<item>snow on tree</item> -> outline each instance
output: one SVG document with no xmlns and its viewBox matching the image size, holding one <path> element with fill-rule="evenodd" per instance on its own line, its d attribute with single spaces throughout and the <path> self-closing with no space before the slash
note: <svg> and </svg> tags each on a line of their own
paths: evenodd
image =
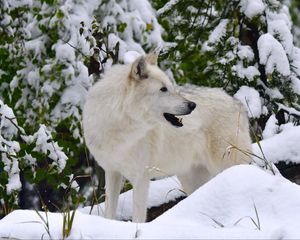
<svg viewBox="0 0 300 240">
<path fill-rule="evenodd" d="M 0 98 L 12 108 L 19 125 L 26 130 L 26 134 L 19 132 L 17 140 L 21 147 L 19 154 L 16 159 L 25 178 L 23 182 L 23 191 L 27 191 L 30 184 L 40 184 L 44 181 L 55 189 L 61 186 L 68 186 L 72 179 L 70 171 L 71 164 L 63 151 L 74 157 L 79 144 L 83 143 L 81 132 L 81 111 L 86 93 L 91 84 L 92 79 L 89 77 L 87 68 L 84 64 L 85 56 L 90 54 L 90 44 L 85 37 L 85 33 L 79 31 L 82 22 L 89 27 L 93 11 L 99 4 L 93 0 L 79 1 L 75 4 L 71 1 L 1 1 L 1 10 L 0 30 L 1 34 L 0 49 Z M 64 145 L 64 150 L 58 145 Z M 64 137 L 67 132 L 70 136 Z M 59 140 L 59 144 L 53 138 Z"/>
<path fill-rule="evenodd" d="M 39 174 L 38 167 L 39 161 L 43 158 L 47 157 L 52 160 L 48 174 L 59 174 L 64 170 L 66 163 L 67 157 L 57 143 L 53 141 L 50 131 L 43 125 L 41 125 L 38 131 L 32 136 L 27 134 L 23 128 L 19 126 L 14 113 L 12 109 L 5 104 L 0 99 L 0 149 L 1 159 L 0 164 L 1 168 L 0 173 L 0 215 L 7 214 L 19 205 L 19 197 L 18 195 L 22 187 L 20 176 L 21 170 L 24 174 L 31 175 L 28 181 L 38 182 Z M 72 180 L 65 176 L 65 181 L 57 181 L 60 183 L 67 183 Z M 47 178 L 46 172 L 44 172 L 44 178 Z M 35 158 L 40 155 L 40 159 Z"/>
<path fill-rule="evenodd" d="M 293 25 L 290 16 L 288 6 L 280 1 L 246 0 L 224 1 L 197 1 L 193 3 L 183 0 L 169 1 L 162 6 L 161 1 L 154 0 L 163 26 L 168 33 L 167 40 L 172 41 L 169 37 L 173 36 L 173 47 L 166 55 L 172 56 L 176 63 L 173 67 L 174 76 L 181 82 L 188 82 L 215 87 L 222 87 L 232 95 L 236 95 L 245 105 L 252 119 L 252 125 L 257 135 L 262 137 L 265 125 L 269 118 L 275 116 L 277 120 L 276 125 L 291 123 L 299 125 L 300 95 L 299 91 L 300 81 L 299 48 L 296 47 L 293 41 L 292 29 Z M 256 101 L 256 106 L 250 103 L 253 99 L 254 90 L 258 93 L 261 101 Z M 245 86 L 248 86 L 248 91 L 245 91 Z"/>
<path fill-rule="evenodd" d="M 289 7 L 295 23 L 299 22 L 299 3 L 295 0 L 288 1 L 242 0 L 225 1 L 153 0 L 25 0 L 19 1 L 1 0 L 0 5 L 0 166 L 0 215 L 6 214 L 18 205 L 20 196 L 26 200 L 25 192 L 34 195 L 33 186 L 38 186 L 37 190 L 49 191 L 51 195 L 51 203 L 59 203 L 62 208 L 64 203 L 82 201 L 77 192 L 79 187 L 76 183 L 79 174 L 89 176 L 88 180 L 80 184 L 82 195 L 87 198 L 86 203 L 97 202 L 100 194 L 94 192 L 100 184 L 89 163 L 90 156 L 85 153 L 81 125 L 81 113 L 87 91 L 94 82 L 101 78 L 101 74 L 113 64 L 120 62 L 127 64 L 139 55 L 158 47 L 163 47 L 163 67 L 172 69 L 173 76 L 180 83 L 188 82 L 215 87 L 221 87 L 241 101 L 247 109 L 256 133 L 263 138 L 269 138 L 299 122 L 300 114 L 300 50 L 295 44 L 299 44 L 299 27 L 292 24 Z M 23 207 L 40 207 L 34 203 Z M 161 39 L 164 31 L 165 39 Z M 28 203 L 33 201 L 22 201 Z"/>
<path fill-rule="evenodd" d="M 12 15 L 13 11 L 18 11 L 22 16 L 7 22 L 8 23 L 2 25 L 5 32 L 12 37 L 18 37 L 11 43 L 15 45 L 16 41 L 20 46 L 17 52 L 20 56 L 16 73 L 12 80 L 3 89 L 8 92 L 7 99 L 14 99 L 14 107 L 17 115 L 22 115 L 25 119 L 24 126 L 34 126 L 38 123 L 47 122 L 48 126 L 54 128 L 62 121 L 70 119 L 68 127 L 74 138 L 81 138 L 80 129 L 80 110 L 84 102 L 84 97 L 87 90 L 91 84 L 86 67 L 83 63 L 84 58 L 84 54 L 89 55 L 89 44 L 79 32 L 80 22 L 90 21 L 90 13 L 93 9 L 90 5 L 94 6 L 91 1 L 83 2 L 79 2 L 76 6 L 69 1 L 61 1 L 45 3 L 42 1 L 25 2 L 21 9 L 8 0 L 7 13 Z M 11 27 L 15 33 L 10 33 L 5 29 Z M 11 51 L 15 51 L 15 46 L 8 45 Z M 14 25 L 17 25 L 19 30 L 14 30 Z M 10 58 L 14 58 L 13 54 Z"/>
<path fill-rule="evenodd" d="M 289 6 L 290 11 L 292 20 L 294 24 L 293 24 L 292 28 L 292 32 L 294 37 L 295 45 L 298 47 L 300 47 L 300 2 L 297 0 L 289 0 L 287 2 Z"/>
<path fill-rule="evenodd" d="M 157 20 L 155 12 L 148 0 L 122 0 L 118 1 L 114 0 L 103 0 L 95 12 L 95 18 L 100 23 L 101 29 L 105 29 L 104 35 L 105 33 L 107 36 L 107 42 L 100 45 L 100 50 L 105 50 L 100 53 L 100 61 L 107 57 L 107 51 L 115 50 L 115 53 L 108 63 L 115 62 L 113 63 L 120 62 L 124 63 L 124 58 L 128 52 L 136 52 L 142 54 L 154 48 L 163 46 L 162 33 L 162 29 Z"/>
<path fill-rule="evenodd" d="M 0 100 L 0 152 L 1 156 L 0 167 L 0 205 L 3 206 L 2 209 L 6 214 L 11 210 L 9 209 L 18 204 L 17 199 L 17 195 L 21 187 L 19 172 L 20 172 L 18 159 L 17 154 L 20 150 L 20 145 L 16 138 L 18 129 L 15 127 L 18 126 L 15 116 L 11 108 L 6 105 Z"/>
<path fill-rule="evenodd" d="M 82 195 L 90 197 L 88 193 L 92 192 L 88 182 L 92 180 L 93 190 L 99 183 L 88 163 L 90 156 L 85 152 L 81 126 L 81 114 L 86 94 L 89 88 L 99 77 L 92 73 L 100 74 L 112 64 L 122 62 L 135 54 L 143 53 L 162 44 L 161 34 L 162 30 L 156 19 L 155 12 L 147 0 L 140 1 L 134 0 L 112 1 L 84 0 L 74 1 L 55 0 L 13 1 L 5 0 L 0 2 L 0 89 L 1 109 L 7 108 L 14 112 L 13 119 L 19 123 L 11 136 L 5 135 L 7 118 L 1 117 L 1 151 L 5 151 L 2 155 L 0 163 L 4 168 L 0 173 L 5 175 L 0 183 L 1 189 L 6 192 L 7 196 L 14 191 L 16 196 L 11 200 L 6 199 L 5 204 L 14 202 L 16 207 L 18 196 L 21 186 L 6 183 L 18 178 L 20 173 L 23 177 L 22 188 L 23 192 L 31 191 L 33 184 L 38 185 L 38 190 L 44 183 L 53 197 L 53 203 L 63 203 L 60 199 L 64 196 L 69 202 L 67 191 L 78 190 L 75 180 L 74 172 L 92 177 L 82 185 Z M 26 207 L 32 207 L 26 200 Z M 1 206 L 5 206 L 2 199 Z M 10 148 L 5 144 L 10 144 Z"/>
</svg>

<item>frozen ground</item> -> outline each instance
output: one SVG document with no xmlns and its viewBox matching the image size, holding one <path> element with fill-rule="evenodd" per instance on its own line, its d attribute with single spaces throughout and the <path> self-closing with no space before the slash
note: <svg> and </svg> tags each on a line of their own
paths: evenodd
<svg viewBox="0 0 300 240">
<path fill-rule="evenodd" d="M 124 239 L 135 238 L 164 238 L 171 239 L 180 238 L 185 239 L 208 238 L 231 239 L 235 238 L 254 239 L 300 239 L 300 186 L 290 182 L 279 174 L 275 176 L 255 166 L 245 165 L 233 167 L 224 171 L 188 197 L 153 221 L 145 224 L 108 220 L 102 217 L 103 205 L 94 207 L 91 216 L 89 207 L 77 210 L 69 239 L 79 239 L 120 238 Z M 55 239 L 62 238 L 63 215 L 59 213 L 48 213 L 49 233 L 48 235 L 45 224 L 35 211 L 25 210 L 18 210 L 13 212 L 0 221 L 0 237 L 5 238 L 30 239 Z M 291 127 L 283 130 L 283 132 L 275 135 L 261 142 L 266 158 L 275 162 L 284 157 L 292 159 L 299 162 L 300 154 L 299 140 L 300 136 L 300 127 Z M 149 206 L 157 206 L 183 195 L 177 178 L 173 177 L 152 182 L 148 204 Z M 129 219 L 132 213 L 131 198 L 132 191 L 122 194 L 119 202 L 118 215 L 119 219 Z M 259 149 L 254 145 L 254 152 L 259 155 Z M 41 216 L 46 220 L 45 214 L 41 212 Z"/>
</svg>

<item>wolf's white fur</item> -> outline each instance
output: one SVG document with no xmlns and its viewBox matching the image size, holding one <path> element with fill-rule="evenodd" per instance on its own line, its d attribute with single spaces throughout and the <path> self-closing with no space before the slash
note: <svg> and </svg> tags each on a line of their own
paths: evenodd
<svg viewBox="0 0 300 240">
<path fill-rule="evenodd" d="M 156 65 L 155 55 L 148 55 L 147 57 L 138 59 L 131 65 L 114 65 L 106 74 L 103 79 L 98 82 L 90 89 L 83 112 L 83 125 L 86 144 L 98 163 L 105 170 L 106 188 L 106 206 L 105 217 L 110 218 L 115 218 L 117 203 L 122 183 L 123 176 L 133 184 L 133 222 L 145 222 L 147 197 L 150 178 L 168 175 L 177 175 L 183 185 L 183 190 L 189 194 L 224 169 L 232 165 L 249 162 L 249 158 L 240 151 L 230 147 L 232 145 L 246 151 L 250 151 L 251 143 L 249 132 L 248 119 L 242 105 L 220 89 L 193 87 L 174 87 L 169 79 Z M 187 107 L 187 99 L 196 103 L 197 107 L 191 114 L 183 116 L 183 127 L 177 128 L 172 125 L 163 117 L 163 113 L 184 114 Z M 159 91 L 164 86 L 168 88 L 167 92 Z"/>
</svg>

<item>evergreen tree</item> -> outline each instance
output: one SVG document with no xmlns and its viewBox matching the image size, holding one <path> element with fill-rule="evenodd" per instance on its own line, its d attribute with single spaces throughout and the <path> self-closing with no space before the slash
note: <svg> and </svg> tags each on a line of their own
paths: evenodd
<svg viewBox="0 0 300 240">
<path fill-rule="evenodd" d="M 248 110 L 248 114 L 251 119 L 256 134 L 260 137 L 269 137 L 281 131 L 286 124 L 299 124 L 300 110 L 299 93 L 300 80 L 299 49 L 293 44 L 292 24 L 287 5 L 279 1 L 247 0 L 223 1 L 190 1 L 186 0 L 168 1 L 154 1 L 160 15 L 160 21 L 167 32 L 166 40 L 173 42 L 174 46 L 166 52 L 166 56 L 170 57 L 175 63 L 173 67 L 174 76 L 180 82 L 189 82 L 201 85 L 224 88 L 226 91 L 240 99 L 245 105 Z"/>
<path fill-rule="evenodd" d="M 119 62 L 123 63 L 126 56 L 126 52 L 131 51 L 135 51 L 141 54 L 144 54 L 154 48 L 158 47 L 162 47 L 163 43 L 162 36 L 162 29 L 157 20 L 154 9 L 153 9 L 148 0 L 122 0 L 118 1 L 114 0 L 103 0 L 95 12 L 95 17 L 100 24 L 102 29 L 106 29 L 108 34 L 108 44 L 106 44 L 106 48 L 110 50 L 116 47 L 118 53 L 115 57 L 114 62 L 120 61 Z"/>
<path fill-rule="evenodd" d="M 291 17 L 293 22 L 293 26 L 292 30 L 294 38 L 295 44 L 298 46 L 296 47 L 300 47 L 300 2 L 296 0 L 291 0 L 289 4 L 289 8 L 291 13 Z"/>
<path fill-rule="evenodd" d="M 64 204 L 77 204 L 83 195 L 86 199 L 85 204 L 89 205 L 97 202 L 101 192 L 96 193 L 96 188 L 103 189 L 103 173 L 96 167 L 92 157 L 87 152 L 82 135 L 81 114 L 87 91 L 92 84 L 100 78 L 105 69 L 118 62 L 129 61 L 132 54 L 144 54 L 144 48 L 148 50 L 162 44 L 161 31 L 153 9 L 147 0 L 100 1 L 88 0 L 68 1 L 56 0 L 13 1 L 5 0 L 0 2 L 0 114 L 0 144 L 1 148 L 0 173 L 0 215 L 6 214 L 19 205 L 24 208 L 39 208 L 43 200 L 52 211 L 64 207 Z M 79 189 L 78 182 L 80 186 L 80 194 L 76 193 Z"/>
<path fill-rule="evenodd" d="M 89 33 L 81 26 L 90 24 L 92 12 L 97 5 L 91 1 L 79 1 L 75 5 L 70 1 L 58 1 L 25 1 L 17 2 L 1 1 L 1 10 L 0 33 L 1 37 L 0 48 L 0 90 L 0 97 L 4 102 L 3 106 L 7 108 L 11 107 L 15 115 L 14 119 L 18 122 L 18 136 L 16 140 L 20 146 L 17 164 L 21 170 L 22 189 L 21 196 L 22 200 L 20 204 L 24 207 L 38 207 L 26 199 L 31 195 L 39 196 L 35 192 L 28 194 L 32 188 L 31 184 L 37 184 L 36 189 L 44 189 L 40 192 L 41 198 L 50 198 L 53 204 L 51 208 L 56 204 L 61 205 L 62 200 L 57 199 L 65 195 L 65 190 L 69 190 L 73 182 L 73 173 L 71 169 L 79 160 L 83 147 L 83 143 L 81 127 L 81 112 L 87 90 L 92 85 L 92 80 L 88 75 L 88 69 L 83 63 L 90 54 L 90 45 L 86 38 Z M 6 181 L 10 181 L 9 171 L 5 172 L 6 176 L 1 185 Z M 4 116 L 1 120 L 1 124 L 8 121 Z M 1 163 L 5 162 L 6 157 L 2 154 Z M 15 158 L 9 158 L 14 163 Z M 1 141 L 4 145 L 6 141 Z M 79 31 L 80 27 L 84 30 Z M 6 203 L 2 202 L 4 207 Z"/>
</svg>

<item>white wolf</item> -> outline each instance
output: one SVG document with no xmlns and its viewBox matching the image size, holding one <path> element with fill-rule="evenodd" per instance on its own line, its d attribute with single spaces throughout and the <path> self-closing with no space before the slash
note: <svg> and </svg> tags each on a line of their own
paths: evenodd
<svg viewBox="0 0 300 240">
<path fill-rule="evenodd" d="M 151 54 L 138 58 L 132 65 L 115 65 L 105 74 L 104 78 L 95 84 L 89 91 L 83 113 L 83 120 L 84 136 L 88 147 L 97 162 L 105 171 L 106 190 L 105 209 L 105 217 L 115 219 L 118 197 L 125 177 L 133 184 L 133 222 L 144 222 L 146 218 L 146 207 L 150 179 L 167 175 L 177 175 L 182 184 L 183 190 L 189 194 L 224 169 L 232 165 L 249 162 L 249 158 L 234 147 L 247 151 L 251 149 L 248 120 L 242 105 L 220 89 L 175 87 L 164 73 L 157 65 L 157 54 Z"/>
</svg>

